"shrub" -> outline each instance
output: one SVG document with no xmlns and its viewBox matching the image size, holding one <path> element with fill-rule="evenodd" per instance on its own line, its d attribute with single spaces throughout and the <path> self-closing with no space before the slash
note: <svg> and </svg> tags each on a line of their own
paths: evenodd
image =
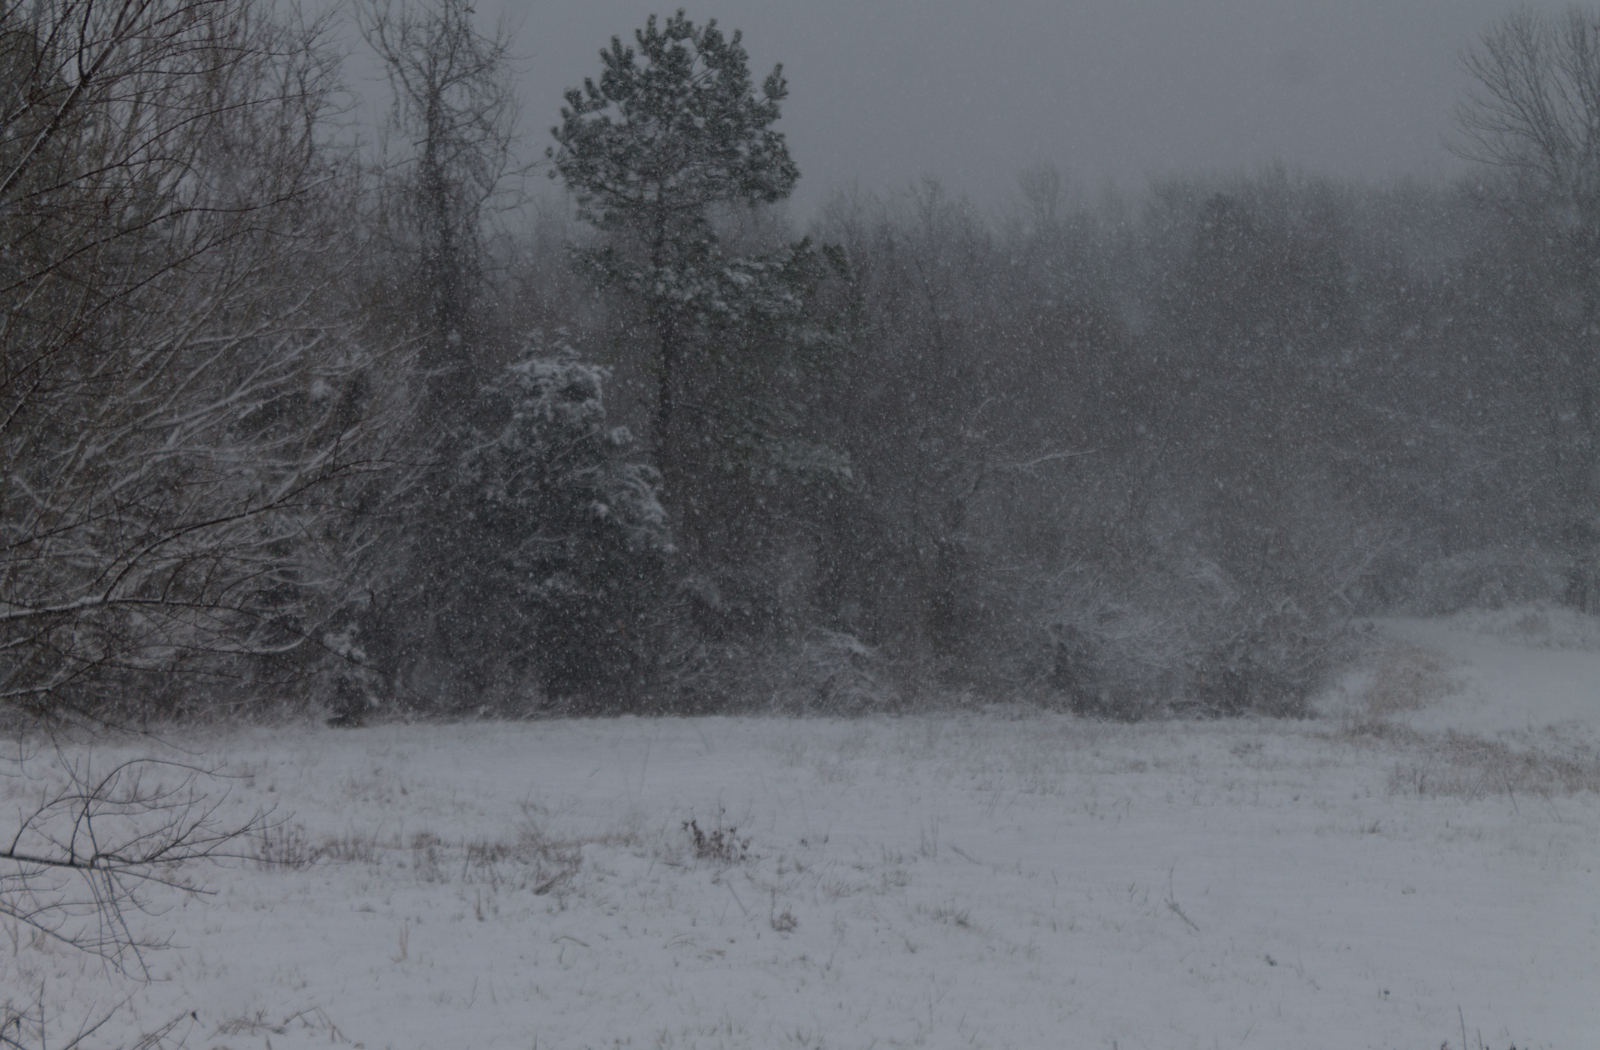
<svg viewBox="0 0 1600 1050">
<path fill-rule="evenodd" d="M 1306 715 L 1311 697 L 1348 651 L 1349 636 L 1344 618 L 1330 611 L 1313 612 L 1282 591 L 1240 586 L 1213 563 L 1195 559 L 1186 564 L 1142 566 L 1122 580 L 1106 570 L 1080 570 L 1059 581 L 1053 604 L 1056 612 L 1047 634 L 1050 655 L 1044 683 L 1077 714 L 1131 721 L 1164 713 Z"/>
</svg>

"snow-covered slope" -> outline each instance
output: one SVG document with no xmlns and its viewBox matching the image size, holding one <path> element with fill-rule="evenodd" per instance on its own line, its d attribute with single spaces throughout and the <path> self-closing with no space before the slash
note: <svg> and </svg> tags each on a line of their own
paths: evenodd
<svg viewBox="0 0 1600 1050">
<path fill-rule="evenodd" d="M 1600 620 L 1557 607 L 1527 606 L 1489 612 L 1470 612 L 1443 619 L 1384 621 L 1386 634 L 1440 655 L 1452 665 L 1458 690 L 1448 703 L 1432 704 L 1409 721 L 1418 727 L 1439 730 L 1449 728 L 1493 734 L 1516 730 L 1530 731 L 1557 727 L 1592 736 L 1600 729 Z"/>
<path fill-rule="evenodd" d="M 1370 665 L 1314 720 L 1103 725 L 1056 715 L 993 712 L 851 722 L 732 719 L 583 721 L 330 730 L 303 726 L 190 733 L 181 743 L 240 774 L 228 806 L 275 805 L 282 827 L 257 848 L 265 859 L 199 873 L 216 895 L 182 901 L 146 921 L 179 945 L 151 958 L 156 975 L 102 1031 L 107 1046 L 193 1011 L 172 1033 L 189 1047 L 647 1047 L 1407 1048 L 1472 1047 L 1579 1050 L 1600 1045 L 1600 767 L 1594 748 L 1600 651 L 1587 643 L 1560 648 L 1492 627 L 1505 619 L 1380 623 Z M 65 1024 L 131 991 L 83 961 L 23 937 L 0 960 L 0 996 L 20 997 L 43 980 Z"/>
</svg>

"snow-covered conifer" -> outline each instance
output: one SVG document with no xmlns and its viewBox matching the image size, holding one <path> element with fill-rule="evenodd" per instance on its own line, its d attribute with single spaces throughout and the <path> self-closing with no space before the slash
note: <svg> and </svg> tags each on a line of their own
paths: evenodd
<svg viewBox="0 0 1600 1050">
<path fill-rule="evenodd" d="M 463 542 L 458 549 L 466 560 L 452 575 L 463 581 L 465 592 L 453 606 L 470 620 L 460 628 L 480 642 L 501 639 L 487 654 L 509 656 L 535 673 L 546 689 L 557 696 L 643 671 L 649 590 L 670 543 L 654 468 L 629 457 L 635 441 L 625 427 L 609 425 L 603 400 L 606 369 L 583 361 L 563 342 L 547 350 L 536 335 L 527 358 L 509 368 L 483 392 L 505 419 L 497 432 L 482 437 L 462 456 L 454 500 Z"/>
</svg>

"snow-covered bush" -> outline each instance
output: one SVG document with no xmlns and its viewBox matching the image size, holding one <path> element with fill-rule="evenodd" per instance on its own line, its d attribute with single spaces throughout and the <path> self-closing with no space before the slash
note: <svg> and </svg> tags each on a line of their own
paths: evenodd
<svg viewBox="0 0 1600 1050">
<path fill-rule="evenodd" d="M 582 361 L 563 343 L 546 355 L 535 338 L 531 356 L 507 369 L 483 394 L 505 418 L 498 432 L 480 437 L 462 456 L 452 498 L 457 533 L 455 622 L 444 626 L 454 661 L 466 657 L 486 663 L 476 671 L 483 689 L 496 684 L 493 675 L 514 686 L 529 673 L 548 698 L 572 698 L 599 689 L 627 689 L 641 680 L 648 656 L 649 614 L 669 540 L 655 469 L 629 458 L 634 442 L 627 429 L 608 425 L 602 396 L 607 370 Z"/>
<path fill-rule="evenodd" d="M 1332 613 L 1309 611 L 1287 592 L 1250 589 L 1239 584 L 1212 562 L 1196 559 L 1181 563 L 1144 565 L 1126 576 L 1101 568 L 1078 567 L 1057 578 L 1036 641 L 1035 676 L 1079 715 L 1132 720 L 1166 713 L 1304 715 L 1311 697 L 1344 654 L 1345 619 Z"/>
<path fill-rule="evenodd" d="M 1188 699 L 1201 713 L 1226 715 L 1252 713 L 1283 717 L 1302 717 L 1310 713 L 1310 699 L 1344 655 L 1347 631 L 1343 618 L 1310 611 L 1289 595 L 1242 595 L 1198 620 L 1195 633 L 1204 646 L 1199 659 L 1192 664 Z"/>
<path fill-rule="evenodd" d="M 1171 669 L 1181 666 L 1189 646 L 1178 622 L 1132 604 L 1095 595 L 1099 600 L 1073 603 L 1061 618 L 1048 627 L 1046 685 L 1079 714 L 1126 719 L 1142 718 L 1163 706 L 1172 693 Z"/>
</svg>

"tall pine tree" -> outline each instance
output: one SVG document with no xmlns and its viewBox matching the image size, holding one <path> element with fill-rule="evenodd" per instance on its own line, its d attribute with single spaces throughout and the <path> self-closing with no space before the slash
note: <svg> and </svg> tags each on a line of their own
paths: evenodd
<svg viewBox="0 0 1600 1050">
<path fill-rule="evenodd" d="M 778 449 L 783 425 L 770 409 L 758 409 L 748 383 L 738 392 L 739 404 L 708 404 L 703 394 L 739 373 L 782 371 L 792 353 L 817 339 L 807 330 L 804 303 L 821 272 L 811 246 L 803 242 L 763 259 L 735 258 L 723 253 L 713 220 L 718 206 L 754 207 L 786 199 L 799 177 L 782 134 L 773 128 L 788 88 L 778 65 L 756 92 L 739 32 L 725 37 L 713 20 L 698 27 L 680 11 L 660 26 L 653 15 L 628 48 L 616 37 L 602 54 L 602 76 L 568 92 L 549 158 L 577 201 L 579 215 L 611 238 L 591 259 L 597 278 L 635 300 L 653 330 L 654 456 L 668 484 L 668 497 L 681 485 L 691 442 L 699 462 L 742 443 L 794 459 L 794 448 Z M 715 417 L 720 432 L 710 435 L 682 416 L 691 387 L 700 413 Z"/>
</svg>

